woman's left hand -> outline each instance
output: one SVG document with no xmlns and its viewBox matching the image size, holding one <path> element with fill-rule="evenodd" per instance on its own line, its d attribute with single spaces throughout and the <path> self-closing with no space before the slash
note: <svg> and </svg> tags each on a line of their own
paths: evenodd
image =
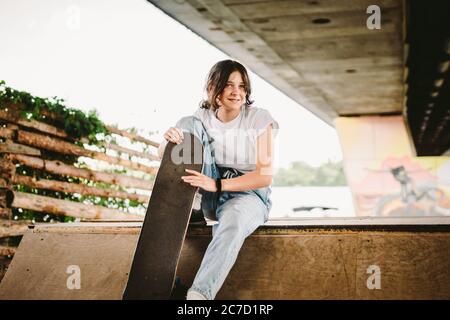
<svg viewBox="0 0 450 320">
<path fill-rule="evenodd" d="M 187 176 L 182 176 L 183 181 L 190 184 L 191 186 L 198 187 L 210 192 L 215 192 L 217 191 L 216 184 L 215 180 L 211 178 L 196 171 L 187 169 L 185 171 L 193 175 Z"/>
</svg>

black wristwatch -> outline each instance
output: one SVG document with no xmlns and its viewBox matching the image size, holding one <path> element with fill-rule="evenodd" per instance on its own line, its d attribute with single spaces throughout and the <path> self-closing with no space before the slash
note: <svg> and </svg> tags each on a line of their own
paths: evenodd
<svg viewBox="0 0 450 320">
<path fill-rule="evenodd" d="M 221 180 L 222 179 L 218 178 L 214 181 L 216 181 L 216 190 L 217 188 L 216 192 L 219 194 L 220 194 L 222 190 L 222 185 Z"/>
</svg>

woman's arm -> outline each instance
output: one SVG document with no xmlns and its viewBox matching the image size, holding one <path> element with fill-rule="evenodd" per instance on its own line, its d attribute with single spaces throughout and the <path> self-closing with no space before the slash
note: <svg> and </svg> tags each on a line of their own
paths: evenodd
<svg viewBox="0 0 450 320">
<path fill-rule="evenodd" d="M 256 170 L 235 178 L 227 179 L 221 179 L 222 185 L 222 191 L 247 191 L 269 186 L 272 182 L 273 172 L 273 127 L 271 123 L 267 128 L 257 139 L 257 150 L 256 148 L 257 157 Z M 182 179 L 193 186 L 198 187 L 210 192 L 217 192 L 215 180 L 198 172 L 191 170 L 186 170 L 192 176 L 183 176 Z"/>
</svg>

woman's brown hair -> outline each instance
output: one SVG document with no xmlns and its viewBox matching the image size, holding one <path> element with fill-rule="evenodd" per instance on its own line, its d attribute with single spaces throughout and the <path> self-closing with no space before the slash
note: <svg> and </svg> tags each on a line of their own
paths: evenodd
<svg viewBox="0 0 450 320">
<path fill-rule="evenodd" d="M 201 108 L 208 109 L 217 110 L 219 106 L 216 100 L 220 95 L 223 91 L 228 81 L 229 77 L 232 72 L 237 71 L 241 74 L 244 84 L 246 95 L 246 99 L 245 103 L 246 107 L 250 107 L 253 102 L 250 98 L 251 93 L 251 89 L 250 80 L 246 69 L 243 65 L 236 61 L 230 60 L 224 60 L 216 63 L 211 69 L 209 73 L 206 85 L 206 90 L 208 95 L 208 99 L 201 101 Z"/>
</svg>

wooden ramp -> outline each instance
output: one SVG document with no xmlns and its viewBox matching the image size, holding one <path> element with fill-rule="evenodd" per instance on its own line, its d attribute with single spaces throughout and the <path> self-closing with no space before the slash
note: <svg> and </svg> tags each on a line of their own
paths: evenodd
<svg viewBox="0 0 450 320">
<path fill-rule="evenodd" d="M 217 298 L 222 299 L 450 299 L 450 218 L 433 219 L 433 225 L 427 223 L 430 219 L 412 219 L 389 220 L 395 225 L 385 225 L 386 220 L 339 219 L 340 226 L 334 220 L 304 220 L 295 222 L 304 226 L 289 226 L 287 221 L 280 221 L 275 225 L 261 227 L 246 241 L 235 265 Z M 8 271 L 0 284 L 0 299 L 121 299 L 128 277 L 134 250 L 138 239 L 141 223 L 128 222 L 87 223 L 35 226 L 24 235 Z M 190 286 L 210 239 L 211 227 L 190 227 L 182 253 L 178 274 L 184 284 Z M 374 273 L 374 265 L 379 268 L 380 289 L 375 288 Z"/>
</svg>

